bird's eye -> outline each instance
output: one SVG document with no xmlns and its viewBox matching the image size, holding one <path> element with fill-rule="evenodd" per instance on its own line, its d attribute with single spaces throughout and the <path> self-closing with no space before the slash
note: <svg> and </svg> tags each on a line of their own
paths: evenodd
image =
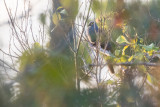
<svg viewBox="0 0 160 107">
<path fill-rule="evenodd" d="M 88 26 L 92 26 L 94 23 L 95 22 L 90 22 Z"/>
<path fill-rule="evenodd" d="M 91 22 L 91 25 L 95 24 L 93 23 L 95 22 Z"/>
</svg>

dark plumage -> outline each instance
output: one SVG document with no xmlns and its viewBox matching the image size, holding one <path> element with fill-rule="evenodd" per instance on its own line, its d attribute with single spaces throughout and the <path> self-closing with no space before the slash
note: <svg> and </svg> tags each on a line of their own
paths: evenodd
<svg viewBox="0 0 160 107">
<path fill-rule="evenodd" d="M 96 23 L 92 21 L 91 21 L 88 26 L 88 33 L 89 37 L 88 35 L 89 42 L 93 45 L 97 44 L 96 43 L 96 41 L 98 33 L 98 27 Z"/>
<path fill-rule="evenodd" d="M 96 42 L 98 37 L 99 31 L 98 27 L 96 23 L 97 22 L 91 21 L 88 26 L 88 29 L 87 30 L 89 42 L 94 46 L 96 46 Z M 102 48 L 106 50 L 111 51 L 111 46 L 110 42 L 104 41 L 106 42 L 100 43 L 101 47 Z M 108 64 L 108 67 L 112 74 L 113 72 L 114 74 L 114 69 L 112 64 Z"/>
</svg>

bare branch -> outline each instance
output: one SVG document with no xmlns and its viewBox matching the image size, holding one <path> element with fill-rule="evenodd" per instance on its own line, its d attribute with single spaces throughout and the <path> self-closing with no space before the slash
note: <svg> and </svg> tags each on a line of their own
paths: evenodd
<svg viewBox="0 0 160 107">
<path fill-rule="evenodd" d="M 0 58 L 0 62 L 1 62 L 8 67 L 10 68 L 8 69 L 11 69 L 16 72 L 20 72 L 19 71 L 15 69 L 10 65 L 1 59 Z"/>
<path fill-rule="evenodd" d="M 98 64 L 90 64 L 87 66 L 99 66 L 111 64 L 117 66 L 121 66 L 119 65 L 124 66 L 139 66 L 143 65 L 148 66 L 156 66 L 154 67 L 159 66 L 160 66 L 160 63 L 156 63 L 144 62 L 127 62 L 125 63 L 112 63 Z"/>
<path fill-rule="evenodd" d="M 7 55 L 14 58 L 19 58 L 19 57 L 9 54 L 5 52 L 1 49 L 0 50 L 0 51 L 6 55 Z"/>
</svg>

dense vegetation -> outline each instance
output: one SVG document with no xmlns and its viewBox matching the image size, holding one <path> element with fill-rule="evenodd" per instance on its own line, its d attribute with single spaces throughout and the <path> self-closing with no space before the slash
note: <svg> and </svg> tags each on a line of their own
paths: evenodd
<svg viewBox="0 0 160 107">
<path fill-rule="evenodd" d="M 9 84 L 5 84 L 5 80 L 1 79 L 0 96 L 1 94 L 0 102 L 0 106 L 5 107 L 156 107 L 160 106 L 159 99 L 160 101 L 160 91 L 159 78 L 160 74 L 159 53 L 160 25 L 159 20 L 160 4 L 159 0 L 149 1 L 145 3 L 140 1 L 124 2 L 124 0 L 93 0 L 85 1 L 86 5 L 85 10 L 80 11 L 81 5 L 78 0 L 52 0 L 53 4 L 53 8 L 50 14 L 50 26 L 48 29 L 46 22 L 47 13 L 42 13 L 40 16 L 40 20 L 42 24 L 43 28 L 47 28 L 50 38 L 48 43 L 43 42 L 44 37 L 43 30 L 40 34 L 41 42 L 35 40 L 33 36 L 32 38 L 34 42 L 30 44 L 27 42 L 23 42 L 28 39 L 22 35 L 27 36 L 22 32 L 23 28 L 19 29 L 10 13 L 11 29 L 14 31 L 13 35 L 18 41 L 21 47 L 21 54 L 16 61 L 16 65 L 19 65 L 17 76 Z M 87 35 L 87 25 L 91 20 L 97 22 L 99 29 L 98 35 L 99 37 L 95 46 L 89 42 Z M 103 41 L 111 43 L 112 49 L 111 53 L 98 45 Z M 115 73 L 110 73 L 107 67 L 108 63 L 114 66 Z M 24 29 L 25 33 L 29 30 Z M 1 67 L 8 67 L 6 65 Z M 14 66 L 12 70 L 15 70 Z"/>
</svg>

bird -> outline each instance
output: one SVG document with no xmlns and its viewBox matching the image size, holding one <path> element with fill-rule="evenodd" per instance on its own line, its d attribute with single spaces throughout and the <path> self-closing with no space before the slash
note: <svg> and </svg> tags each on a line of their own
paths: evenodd
<svg viewBox="0 0 160 107">
<path fill-rule="evenodd" d="M 100 30 L 98 28 L 97 23 L 95 21 L 91 21 L 88 25 L 87 32 L 87 36 L 90 43 L 94 46 L 98 45 L 96 44 L 98 39 L 99 39 L 99 35 L 102 36 L 104 36 L 99 33 L 102 33 L 104 31 L 100 32 Z M 100 44 L 101 48 L 111 52 L 112 51 L 111 44 L 112 43 L 108 42 L 107 38 L 106 40 L 102 37 L 103 38 L 102 42 L 100 39 Z M 108 67 L 111 73 L 114 74 L 114 69 L 112 64 L 108 64 Z"/>
<path fill-rule="evenodd" d="M 88 29 L 87 34 L 88 32 L 87 36 L 88 34 L 88 39 L 90 43 L 94 46 L 96 45 L 96 42 L 98 34 L 98 27 L 96 23 L 92 21 L 88 24 Z"/>
</svg>

